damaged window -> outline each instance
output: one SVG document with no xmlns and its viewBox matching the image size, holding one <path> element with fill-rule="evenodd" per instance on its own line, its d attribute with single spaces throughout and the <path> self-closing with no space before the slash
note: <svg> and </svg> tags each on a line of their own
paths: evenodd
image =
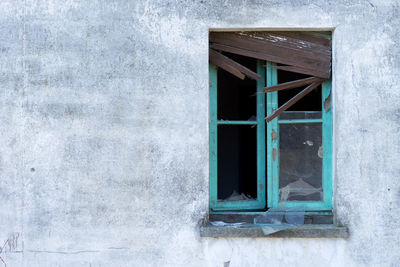
<svg viewBox="0 0 400 267">
<path fill-rule="evenodd" d="M 299 209 L 304 211 L 332 210 L 331 153 L 332 123 L 330 72 L 331 68 L 331 36 L 329 32 L 211 32 L 209 53 L 210 69 L 210 211 L 251 211 Z"/>
</svg>

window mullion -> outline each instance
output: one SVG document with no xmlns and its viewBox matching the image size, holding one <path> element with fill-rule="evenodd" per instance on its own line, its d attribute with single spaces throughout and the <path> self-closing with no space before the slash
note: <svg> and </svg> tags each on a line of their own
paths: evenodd
<svg viewBox="0 0 400 267">
<path fill-rule="evenodd" d="M 266 167 L 265 154 L 266 156 L 265 147 L 265 127 L 266 123 L 264 117 L 265 119 L 265 93 L 260 93 L 265 87 L 265 76 L 264 65 L 262 60 L 257 60 L 257 72 L 261 77 L 261 79 L 257 81 L 257 144 L 257 199 L 260 203 L 261 207 L 265 207 L 266 201 L 266 185 L 265 187 L 266 179 L 266 173 L 265 169 Z"/>
<path fill-rule="evenodd" d="M 278 117 L 267 123 L 267 185 L 268 191 L 267 195 L 268 201 L 268 207 L 275 207 L 278 205 L 279 197 L 279 177 L 278 173 L 279 169 L 279 140 L 278 121 Z M 273 113 L 278 107 L 278 102 L 277 91 L 273 92 L 267 93 L 267 116 Z M 266 73 L 266 81 L 267 87 L 272 86 L 277 84 L 277 69 L 269 67 L 266 67 L 265 71 Z M 275 64 L 270 62 L 266 62 L 267 66 Z"/>
</svg>

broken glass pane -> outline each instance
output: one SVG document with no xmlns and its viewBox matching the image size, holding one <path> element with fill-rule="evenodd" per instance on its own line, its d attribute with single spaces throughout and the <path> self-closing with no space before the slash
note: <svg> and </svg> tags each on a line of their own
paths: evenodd
<svg viewBox="0 0 400 267">
<path fill-rule="evenodd" d="M 318 87 L 302 98 L 295 104 L 288 109 L 288 111 L 322 111 L 321 90 L 321 86 Z M 280 107 L 309 85 L 305 85 L 298 88 L 283 90 L 278 92 L 278 106 Z M 278 70 L 278 84 L 303 79 L 310 76 L 293 72 Z"/>
<path fill-rule="evenodd" d="M 299 207 L 282 209 L 278 207 L 279 208 L 272 208 L 267 211 L 263 214 L 254 218 L 254 224 L 261 224 L 264 235 L 269 235 L 281 231 L 289 229 L 293 229 L 299 226 L 304 224 L 305 212 L 305 207 Z"/>
<path fill-rule="evenodd" d="M 240 79 L 222 69 L 218 69 L 218 76 L 217 80 L 218 82 L 217 103 L 218 101 L 217 114 L 218 120 L 256 120 L 256 81 L 247 77 L 243 80 Z M 257 60 L 239 55 L 229 54 L 229 57 L 239 63 L 256 72 L 257 64 L 256 66 Z"/>
<path fill-rule="evenodd" d="M 288 229 L 292 229 L 296 228 L 296 225 L 288 224 L 270 224 L 272 225 L 267 225 L 262 227 L 261 229 L 262 229 L 264 235 L 267 236 L 277 232 L 283 231 Z"/>
<path fill-rule="evenodd" d="M 285 219 L 288 224 L 300 225 L 304 224 L 305 218 L 305 208 L 300 206 L 298 207 L 288 208 L 285 213 Z"/>
<path fill-rule="evenodd" d="M 271 208 L 263 214 L 254 218 L 254 223 L 257 224 L 280 224 L 284 223 L 289 224 L 300 225 L 304 224 L 305 211 L 305 207 L 299 206 L 300 207 L 283 208 L 283 209 L 279 207 L 277 208 Z"/>
<path fill-rule="evenodd" d="M 254 219 L 254 223 L 257 224 L 280 224 L 283 222 L 284 214 L 283 212 L 274 212 L 266 211 L 265 213 L 259 216 L 258 216 Z"/>
<path fill-rule="evenodd" d="M 280 201 L 322 201 L 322 159 L 323 155 L 322 140 L 322 125 L 319 123 L 308 123 L 304 124 L 283 124 L 279 126 L 280 128 L 279 183 Z"/>
<path fill-rule="evenodd" d="M 218 200 L 230 201 L 253 200 L 257 198 L 257 127 L 253 127 L 250 125 L 218 125 Z"/>
</svg>

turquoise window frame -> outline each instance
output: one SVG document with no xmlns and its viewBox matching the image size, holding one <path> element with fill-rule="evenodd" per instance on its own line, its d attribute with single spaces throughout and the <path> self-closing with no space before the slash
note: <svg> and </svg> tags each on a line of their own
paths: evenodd
<svg viewBox="0 0 400 267">
<path fill-rule="evenodd" d="M 311 119 L 279 120 L 279 116 L 268 123 L 265 122 L 266 115 L 272 114 L 278 107 L 278 92 L 262 93 L 257 93 L 257 121 L 218 121 L 217 116 L 217 69 L 214 65 L 209 64 L 210 88 L 209 148 L 209 155 L 210 159 L 209 166 L 209 187 L 210 193 L 209 198 L 210 212 L 229 211 L 252 211 L 261 210 L 268 208 L 285 209 L 299 207 L 303 208 L 307 211 L 332 211 L 332 105 L 326 109 L 324 107 L 324 101 L 331 96 L 331 80 L 325 81 L 322 85 L 322 119 Z M 297 123 L 322 123 L 323 160 L 322 175 L 322 182 L 323 196 L 322 201 L 279 201 L 279 125 L 284 124 L 294 124 Z M 231 201 L 218 201 L 218 164 L 217 159 L 218 125 L 257 125 L 257 199 L 253 200 Z M 265 67 L 266 66 L 273 66 L 274 63 L 257 60 L 257 73 L 262 77 L 257 83 L 257 92 L 261 92 L 263 88 L 277 84 L 278 76 L 277 68 Z M 267 143 L 267 149 L 265 149 L 265 143 Z"/>
<path fill-rule="evenodd" d="M 324 109 L 324 102 L 331 94 L 331 79 L 322 83 L 322 95 L 321 99 L 322 113 L 322 119 L 307 119 L 285 120 L 279 120 L 279 116 L 271 121 L 267 125 L 267 173 L 268 207 L 271 208 L 283 209 L 299 207 L 303 208 L 308 211 L 327 211 L 332 210 L 332 122 L 332 108 Z M 322 173 L 322 186 L 323 194 L 322 201 L 280 201 L 279 196 L 279 125 L 284 124 L 299 124 L 301 123 L 318 123 L 322 124 L 322 144 L 323 150 Z M 272 114 L 278 107 L 278 91 L 267 93 L 267 115 Z M 276 85 L 278 76 L 276 68 L 266 67 L 266 80 L 267 86 Z M 272 139 L 272 132 L 276 133 L 277 138 Z M 267 62 L 266 66 L 273 66 L 273 62 Z M 273 160 L 274 148 L 276 152 L 275 160 Z"/>
<path fill-rule="evenodd" d="M 229 210 L 233 211 L 242 210 L 255 210 L 265 208 L 266 203 L 265 186 L 266 177 L 265 168 L 265 132 L 266 128 L 265 115 L 265 94 L 259 93 L 256 95 L 257 111 L 257 121 L 219 121 L 217 118 L 217 68 L 211 64 L 209 65 L 210 85 L 210 118 L 209 125 L 210 133 L 209 137 L 210 143 L 209 151 L 210 163 L 209 168 L 210 182 L 209 186 L 210 190 L 210 207 L 212 211 L 216 211 Z M 253 200 L 229 201 L 218 201 L 218 172 L 217 153 L 218 125 L 228 125 L 255 125 L 257 129 L 257 199 Z M 259 60 L 257 62 L 257 73 L 260 74 L 261 78 L 257 83 L 257 92 L 261 92 L 264 87 L 265 74 L 263 61 Z"/>
</svg>

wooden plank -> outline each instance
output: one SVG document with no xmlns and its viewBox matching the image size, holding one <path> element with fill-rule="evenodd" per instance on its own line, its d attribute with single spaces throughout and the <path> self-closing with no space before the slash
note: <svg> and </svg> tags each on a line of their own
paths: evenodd
<svg viewBox="0 0 400 267">
<path fill-rule="evenodd" d="M 263 91 L 264 92 L 271 92 L 289 89 L 297 88 L 304 85 L 310 84 L 317 81 L 321 80 L 320 78 L 312 77 L 308 78 L 307 78 L 289 82 L 284 83 L 269 87 L 264 88 Z"/>
<path fill-rule="evenodd" d="M 215 62 L 219 63 L 220 62 L 224 62 L 224 66 L 228 65 L 236 69 L 243 74 L 255 80 L 260 80 L 261 76 L 255 72 L 240 64 L 220 53 L 212 49 L 209 50 L 210 56 L 210 62 L 214 61 Z M 220 67 L 223 68 L 225 67 Z"/>
<path fill-rule="evenodd" d="M 286 71 L 299 73 L 304 74 L 312 75 L 312 74 L 310 73 L 318 73 L 317 75 L 313 75 L 314 76 L 319 77 L 317 78 L 329 79 L 330 77 L 330 72 L 329 74 L 307 69 L 297 67 L 293 66 L 284 66 L 270 65 L 272 66 L 265 66 L 277 69 Z M 326 75 L 328 74 L 328 76 Z"/>
<path fill-rule="evenodd" d="M 325 48 L 321 50 L 321 46 L 310 43 L 299 41 L 277 34 L 269 34 L 264 35 L 260 33 L 253 33 L 240 32 L 236 33 L 210 33 L 210 42 L 218 44 L 226 45 L 276 56 L 294 62 L 289 64 L 291 65 L 312 69 L 318 68 L 323 69 L 329 68 L 331 59 L 331 54 L 330 49 Z"/>
<path fill-rule="evenodd" d="M 279 63 L 291 65 L 296 63 L 286 58 L 283 58 L 273 55 L 252 51 L 245 49 L 238 48 L 230 46 L 217 44 L 210 44 L 210 47 L 217 50 L 228 52 L 245 56 Z M 314 76 L 324 78 L 326 79 L 330 77 L 330 72 L 320 71 L 320 69 L 311 69 L 303 68 L 292 66 L 283 66 L 281 67 L 285 67 L 285 70 L 300 73 Z M 274 68 L 282 68 L 279 66 L 274 66 Z"/>
<path fill-rule="evenodd" d="M 250 78 L 254 79 L 255 80 L 260 80 L 261 78 L 261 76 L 255 72 L 254 72 L 246 67 L 225 56 L 221 54 L 216 51 L 215 52 L 217 53 L 228 61 L 234 66 L 242 73 Z"/>
<path fill-rule="evenodd" d="M 320 45 L 282 35 L 278 33 L 248 32 L 235 32 L 231 33 L 210 33 L 210 42 L 215 43 L 237 46 L 242 47 L 244 44 L 249 49 L 257 48 L 257 51 L 262 51 L 266 53 L 270 53 L 270 51 L 278 50 L 279 55 L 290 56 L 288 57 L 296 56 L 314 59 L 319 59 L 323 61 L 330 61 L 331 50 L 330 47 Z M 291 53 L 288 55 L 285 53 Z"/>
<path fill-rule="evenodd" d="M 311 32 L 292 32 L 294 31 L 288 32 L 284 32 L 282 31 L 278 33 L 283 36 L 284 36 L 305 42 L 312 43 L 315 45 L 319 45 L 325 47 L 327 47 L 330 51 L 331 45 L 331 40 L 330 38 L 322 37 L 321 33 Z"/>
<path fill-rule="evenodd" d="M 276 57 L 281 60 L 275 62 L 311 69 L 316 69 L 320 70 L 329 71 L 330 61 L 330 55 L 320 55 L 316 53 L 310 53 L 308 54 L 304 51 L 300 51 L 293 49 L 289 49 L 285 47 L 280 47 L 275 44 L 271 44 L 267 42 L 260 42 L 260 40 L 254 40 L 241 36 L 242 37 L 232 36 L 227 35 L 228 37 L 219 39 L 218 42 L 213 42 L 216 44 L 220 44 L 253 51 Z"/>
<path fill-rule="evenodd" d="M 283 33 L 285 32 L 242 32 L 238 35 L 243 35 L 255 38 L 260 40 L 263 39 L 268 42 L 272 42 L 272 45 L 275 45 L 279 47 L 292 49 L 297 50 L 301 53 L 310 54 L 320 54 L 331 55 L 331 49 L 330 45 L 322 45 L 316 41 L 317 38 L 313 38 L 314 40 L 312 40 L 304 34 L 300 33 L 296 36 Z"/>
<path fill-rule="evenodd" d="M 210 48 L 209 59 L 210 63 L 214 64 L 214 65 L 219 67 L 232 74 L 242 80 L 245 78 L 245 75 L 243 74 L 236 68 L 231 65 L 230 65 L 224 60 L 219 57 L 216 57 L 214 52 Z"/>
<path fill-rule="evenodd" d="M 289 108 L 297 102 L 306 95 L 319 86 L 322 82 L 322 80 L 315 82 L 310 85 L 306 88 L 304 89 L 291 99 L 284 104 L 271 114 L 265 118 L 267 122 L 269 122 L 281 114 L 281 113 Z"/>
</svg>

